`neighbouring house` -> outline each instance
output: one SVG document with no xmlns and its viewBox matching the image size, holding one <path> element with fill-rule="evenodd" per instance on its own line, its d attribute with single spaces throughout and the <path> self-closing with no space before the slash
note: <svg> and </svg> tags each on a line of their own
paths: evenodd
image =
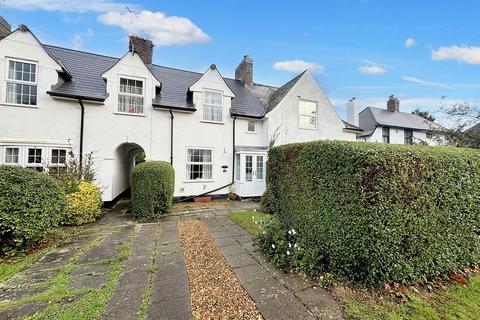
<svg viewBox="0 0 480 320">
<path fill-rule="evenodd" d="M 352 124 L 359 127 L 364 131 L 357 135 L 357 140 L 362 141 L 398 144 L 415 144 L 442 145 L 446 144 L 445 138 L 442 134 L 442 126 L 421 117 L 415 114 L 400 111 L 400 100 L 392 95 L 388 100 L 386 109 L 371 107 L 367 107 L 358 114 L 357 107 L 357 102 L 355 98 L 350 99 L 347 104 L 347 121 Z"/>
<path fill-rule="evenodd" d="M 361 129 L 340 119 L 323 91 L 310 71 L 305 71 L 279 88 L 255 83 L 253 79 L 253 60 L 246 55 L 235 70 L 235 79 L 223 77 L 213 63 L 204 74 L 152 64 L 153 46 L 151 41 L 134 36 L 130 36 L 128 52 L 119 58 L 42 44 L 24 24 L 12 32 L 7 22 L 1 18 L 0 24 L 0 164 L 20 165 L 40 171 L 56 172 L 64 167 L 68 150 L 72 150 L 79 159 L 92 152 L 95 167 L 98 173 L 97 183 L 102 190 L 104 202 L 113 200 L 130 186 L 130 171 L 140 155 L 148 160 L 163 160 L 172 163 L 175 170 L 175 198 L 206 194 L 225 194 L 232 190 L 242 197 L 259 196 L 265 190 L 266 159 L 269 146 L 302 141 L 330 139 L 355 141 Z"/>
</svg>

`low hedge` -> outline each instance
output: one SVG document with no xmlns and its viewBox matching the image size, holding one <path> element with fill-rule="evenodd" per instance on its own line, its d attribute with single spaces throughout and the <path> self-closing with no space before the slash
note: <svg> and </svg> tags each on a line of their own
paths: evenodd
<svg viewBox="0 0 480 320">
<path fill-rule="evenodd" d="M 174 169 L 169 163 L 162 161 L 151 161 L 138 164 L 132 170 L 131 174 L 132 198 L 133 214 L 136 219 L 144 220 L 153 219 L 168 211 L 172 204 L 174 188 Z"/>
<path fill-rule="evenodd" d="M 303 251 L 294 253 L 311 272 L 332 272 L 359 282 L 370 284 L 385 282 L 409 283 L 442 275 L 480 261 L 480 154 L 477 150 L 443 147 L 407 146 L 354 142 L 319 141 L 309 143 L 285 145 L 270 149 L 268 163 L 268 184 L 273 198 L 272 207 L 278 218 L 284 235 L 295 234 L 295 239 Z M 263 240 L 263 246 L 272 254 L 272 247 Z"/>
<path fill-rule="evenodd" d="M 66 195 L 67 205 L 67 209 L 61 220 L 62 224 L 67 225 L 80 225 L 85 223 L 94 222 L 102 213 L 101 207 L 102 203 L 101 193 L 98 187 L 92 183 L 81 180 L 78 185 L 78 191 L 73 192 Z"/>
<path fill-rule="evenodd" d="M 5 166 L 0 166 L 0 253 L 4 254 L 9 251 L 16 250 L 22 250 L 35 243 L 43 239 L 51 230 L 51 228 L 58 225 L 65 211 L 66 205 L 64 193 L 55 180 L 55 179 L 47 175 L 36 171 L 15 166 Z"/>
</svg>

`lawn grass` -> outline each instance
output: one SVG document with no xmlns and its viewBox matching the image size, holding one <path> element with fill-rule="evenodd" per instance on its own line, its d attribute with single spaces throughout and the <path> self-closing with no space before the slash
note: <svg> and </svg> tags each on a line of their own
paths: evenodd
<svg viewBox="0 0 480 320">
<path fill-rule="evenodd" d="M 0 283 L 1 283 L 7 280 L 17 273 L 21 271 L 30 265 L 34 263 L 49 251 L 52 247 L 48 247 L 24 256 L 9 260 L 5 261 L 0 261 Z"/>
<path fill-rule="evenodd" d="M 340 300 L 346 313 L 354 319 L 368 320 L 381 319 L 397 320 L 398 319 L 414 320 L 461 319 L 480 319 L 480 275 L 471 276 L 469 283 L 465 285 L 459 284 L 450 285 L 445 289 L 441 291 L 433 293 L 421 293 L 407 292 L 408 301 L 404 303 L 398 303 L 393 301 L 386 297 L 382 299 L 377 298 L 365 299 L 365 295 L 361 296 L 357 294 L 336 293 L 336 297 Z"/>
<path fill-rule="evenodd" d="M 241 212 L 231 212 L 228 217 L 246 230 L 246 231 L 253 235 L 259 231 L 259 224 L 254 223 L 264 219 L 271 215 L 257 211 L 243 211 Z"/>
</svg>

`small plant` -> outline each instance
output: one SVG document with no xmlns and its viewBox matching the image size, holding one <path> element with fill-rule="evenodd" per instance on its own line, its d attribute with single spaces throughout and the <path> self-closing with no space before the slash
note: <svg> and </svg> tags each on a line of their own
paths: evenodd
<svg viewBox="0 0 480 320">
<path fill-rule="evenodd" d="M 102 213 L 101 207 L 102 203 L 101 193 L 97 186 L 87 181 L 80 181 L 78 185 L 78 190 L 66 195 L 67 203 L 67 209 L 62 218 L 62 224 L 69 225 L 80 225 L 85 223 L 94 222 Z"/>
<path fill-rule="evenodd" d="M 90 183 L 94 182 L 96 177 L 96 173 L 93 160 L 93 152 L 85 154 L 83 158 L 81 164 L 79 159 L 75 155 L 74 151 L 71 148 L 68 153 L 64 169 L 58 172 L 53 175 L 60 183 L 66 194 L 77 192 L 80 181 L 85 181 Z"/>
</svg>

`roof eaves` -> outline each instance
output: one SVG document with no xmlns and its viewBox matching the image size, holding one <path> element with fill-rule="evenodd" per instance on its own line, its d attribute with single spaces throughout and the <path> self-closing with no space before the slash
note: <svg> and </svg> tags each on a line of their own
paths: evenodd
<svg viewBox="0 0 480 320">
<path fill-rule="evenodd" d="M 104 102 L 105 100 L 105 98 L 93 97 L 78 95 L 76 95 L 64 93 L 53 91 L 47 91 L 47 95 L 48 94 L 55 97 L 60 97 L 73 99 L 78 100 L 84 100 L 98 102 Z"/>
</svg>

